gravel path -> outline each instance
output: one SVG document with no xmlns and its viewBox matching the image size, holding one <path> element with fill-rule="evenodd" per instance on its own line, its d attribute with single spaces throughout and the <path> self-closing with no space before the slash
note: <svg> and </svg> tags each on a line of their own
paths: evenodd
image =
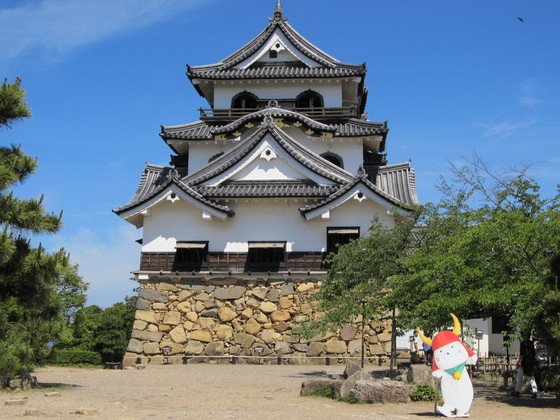
<svg viewBox="0 0 560 420">
<path fill-rule="evenodd" d="M 14 392 L 0 392 L 0 418 L 12 418 L 22 416 L 29 418 L 62 418 L 75 417 L 79 414 L 94 418 L 167 418 L 274 419 L 311 419 L 372 418 L 404 419 L 418 417 L 431 417 L 433 403 L 388 404 L 384 405 L 352 405 L 316 397 L 299 397 L 300 383 L 306 378 L 313 377 L 325 370 L 343 369 L 323 366 L 271 366 L 198 364 L 192 365 L 147 366 L 145 370 L 100 370 L 51 367 L 38 370 L 36 374 L 40 383 L 72 385 L 62 388 L 56 387 Z M 476 387 L 477 396 L 471 411 L 471 418 L 522 419 L 526 420 L 531 417 L 539 420 L 560 418 L 560 406 L 557 399 L 532 400 L 528 398 L 513 399 L 496 390 L 493 386 L 480 385 Z M 6 401 L 26 399 L 24 405 L 6 405 Z"/>
</svg>

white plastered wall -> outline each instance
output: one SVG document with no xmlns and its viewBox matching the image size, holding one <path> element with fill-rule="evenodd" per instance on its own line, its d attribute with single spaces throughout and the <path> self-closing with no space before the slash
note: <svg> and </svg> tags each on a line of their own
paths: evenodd
<svg viewBox="0 0 560 420">
<path fill-rule="evenodd" d="M 189 175 L 196 172 L 208 164 L 211 157 L 221 152 L 226 153 L 238 144 L 238 142 L 231 141 L 215 141 L 193 142 L 189 147 Z"/>
<path fill-rule="evenodd" d="M 335 137 L 331 139 L 322 137 L 322 138 L 307 136 L 299 129 L 295 127 L 286 127 L 282 129 L 289 135 L 305 147 L 310 150 L 319 155 L 329 152 L 339 155 L 343 160 L 344 169 L 350 173 L 355 174 L 360 166 L 363 165 L 363 139 L 356 137 L 343 138 L 339 137 Z"/>
<path fill-rule="evenodd" d="M 359 226 L 362 234 L 366 233 L 374 216 L 378 216 L 382 223 L 389 225 L 394 223 L 393 216 L 389 215 L 383 207 L 369 200 L 351 200 L 346 204 L 330 211 L 330 219 L 316 218 L 307 222 L 297 209 L 307 204 L 303 200 L 271 199 L 252 199 L 228 203 L 236 213 L 234 217 L 223 220 L 216 219 L 202 220 L 202 211 L 179 200 L 174 203 L 166 200 L 152 208 L 149 216 L 144 218 L 143 239 L 142 252 L 174 252 L 177 239 L 183 241 L 190 240 L 209 241 L 209 252 L 247 252 L 247 241 L 266 241 L 270 240 L 287 241 L 287 252 L 320 252 L 326 250 L 326 227 Z"/>
<path fill-rule="evenodd" d="M 233 67 L 237 69 L 242 69 L 250 67 L 255 61 L 275 61 L 267 58 L 269 50 L 276 44 L 280 44 L 280 53 L 277 60 L 283 60 L 290 61 L 295 60 L 300 61 L 309 67 L 318 67 L 322 65 L 303 54 L 296 48 L 292 44 L 280 29 L 276 29 L 265 44 L 264 44 L 254 53 Z"/>
<path fill-rule="evenodd" d="M 280 146 L 271 134 L 266 134 L 258 146 L 254 148 L 251 152 L 227 171 L 201 183 L 204 185 L 218 185 L 229 179 L 240 180 L 286 180 L 309 179 L 320 185 L 330 185 L 334 182 L 319 175 L 307 168 L 295 159 L 286 151 Z M 268 157 L 265 153 L 269 153 Z"/>
<path fill-rule="evenodd" d="M 322 95 L 325 107 L 342 107 L 342 84 L 340 80 L 328 80 L 314 81 L 268 80 L 237 82 L 216 82 L 214 90 L 214 104 L 215 108 L 230 108 L 232 98 L 237 94 L 246 90 L 254 94 L 260 99 L 294 100 L 299 94 L 309 89 L 317 92 Z"/>
<path fill-rule="evenodd" d="M 478 319 L 465 320 L 463 328 L 471 334 L 474 335 L 474 333 L 477 329 L 483 332 L 483 338 L 480 340 L 480 357 L 487 357 L 490 353 L 504 355 L 506 352 L 503 341 L 503 336 L 500 334 L 492 334 L 492 319 L 490 318 L 484 319 L 480 318 Z M 517 354 L 519 353 L 519 342 L 515 341 L 509 348 L 510 355 Z M 464 340 L 476 351 L 478 348 L 478 343 L 479 341 L 472 338 L 468 338 Z"/>
<path fill-rule="evenodd" d="M 351 137 L 349 138 L 318 138 L 305 135 L 301 129 L 294 127 L 284 127 L 283 129 L 286 133 L 305 147 L 319 155 L 328 152 L 334 153 L 338 155 L 343 159 L 344 169 L 353 174 L 357 172 L 359 166 L 363 164 L 363 139 Z M 231 140 L 223 141 L 215 141 L 193 142 L 189 147 L 189 174 L 192 174 L 207 165 L 210 158 L 218 153 L 222 152 L 226 153 L 240 142 Z M 243 134 L 243 139 L 247 138 L 254 129 Z"/>
</svg>

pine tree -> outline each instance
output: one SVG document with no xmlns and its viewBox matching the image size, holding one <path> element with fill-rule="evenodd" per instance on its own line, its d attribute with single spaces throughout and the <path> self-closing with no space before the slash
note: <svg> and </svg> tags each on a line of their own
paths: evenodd
<svg viewBox="0 0 560 420">
<path fill-rule="evenodd" d="M 41 244 L 32 246 L 32 236 L 41 233 L 56 233 L 61 227 L 61 215 L 47 213 L 42 204 L 43 199 L 19 199 L 12 194 L 12 188 L 27 179 L 36 169 L 37 161 L 24 153 L 19 146 L 0 146 L 0 387 L 5 387 L 13 377 L 27 378 L 33 367 L 46 361 L 50 351 L 50 343 L 55 342 L 67 323 L 67 315 L 72 312 L 72 307 L 84 305 L 86 285 L 77 273 L 77 267 L 70 264 L 68 255 L 63 249 L 54 253 L 48 253 Z M 30 116 L 30 112 L 20 85 L 20 80 L 16 79 L 13 84 L 5 80 L 0 87 L 0 130 L 4 131 L 17 121 Z"/>
</svg>

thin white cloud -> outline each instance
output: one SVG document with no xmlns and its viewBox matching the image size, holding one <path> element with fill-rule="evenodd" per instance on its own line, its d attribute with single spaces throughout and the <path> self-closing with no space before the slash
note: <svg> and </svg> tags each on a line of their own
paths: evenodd
<svg viewBox="0 0 560 420">
<path fill-rule="evenodd" d="M 532 107 L 539 104 L 544 102 L 544 100 L 533 96 L 524 95 L 524 96 L 517 97 L 520 104 L 525 106 Z"/>
<path fill-rule="evenodd" d="M 118 34 L 149 25 L 156 22 L 169 19 L 202 3 L 203 0 L 43 0 L 38 2 L 24 3 L 20 7 L 0 8 L 0 56 L 6 61 L 35 48 L 40 48 L 53 52 L 62 52 Z"/>
<path fill-rule="evenodd" d="M 518 101 L 521 105 L 529 107 L 533 107 L 546 101 L 539 97 L 537 93 L 537 82 L 533 79 L 527 79 L 521 83 L 520 88 L 520 96 L 518 96 Z"/>
<path fill-rule="evenodd" d="M 482 135 L 482 137 L 490 137 L 505 136 L 510 134 L 515 131 L 535 124 L 537 120 L 531 119 L 516 122 L 504 121 L 493 124 L 476 123 L 473 125 L 484 128 Z"/>
</svg>

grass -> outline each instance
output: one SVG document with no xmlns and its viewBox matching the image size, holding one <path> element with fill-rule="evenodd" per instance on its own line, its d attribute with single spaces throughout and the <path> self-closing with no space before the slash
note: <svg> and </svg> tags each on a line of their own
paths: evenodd
<svg viewBox="0 0 560 420">
<path fill-rule="evenodd" d="M 418 385 L 416 389 L 413 393 L 409 395 L 412 401 L 434 401 L 435 397 L 435 391 L 431 386 L 423 385 Z"/>
<path fill-rule="evenodd" d="M 312 392 L 311 392 L 305 396 L 307 396 L 320 397 L 332 399 L 336 399 L 336 394 L 333 386 L 329 385 L 325 385 L 320 387 L 319 387 Z"/>
<path fill-rule="evenodd" d="M 90 369 L 103 369 L 105 365 L 91 364 L 82 363 L 80 364 L 72 364 L 68 365 L 54 364 L 47 365 L 47 367 L 66 368 Z"/>
<path fill-rule="evenodd" d="M 360 403 L 356 396 L 352 395 L 352 394 L 347 397 L 343 398 L 344 397 L 337 396 L 335 389 L 332 385 L 325 385 L 318 388 L 314 391 L 306 395 L 307 396 L 319 397 L 326 398 L 350 404 L 355 404 Z"/>
</svg>

